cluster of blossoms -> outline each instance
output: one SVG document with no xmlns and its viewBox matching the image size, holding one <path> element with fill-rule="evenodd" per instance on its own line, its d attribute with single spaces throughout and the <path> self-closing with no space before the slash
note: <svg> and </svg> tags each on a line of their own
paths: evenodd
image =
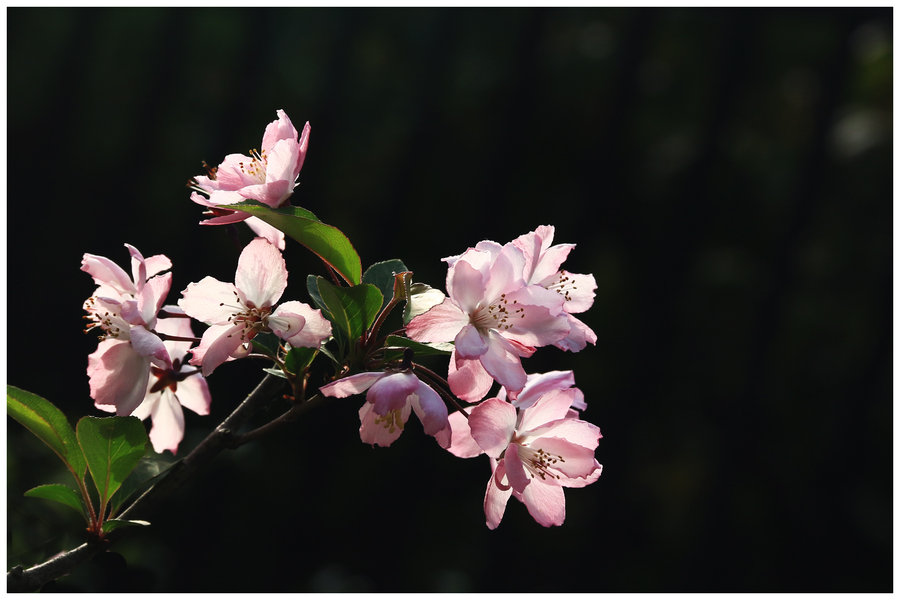
<svg viewBox="0 0 900 600">
<path fill-rule="evenodd" d="M 570 370 L 529 375 L 521 362 L 545 345 L 574 353 L 597 341 L 595 333 L 575 316 L 592 306 L 596 285 L 593 276 L 568 272 L 560 268 L 574 244 L 553 244 L 554 227 L 544 225 L 504 245 L 484 240 L 460 254 L 443 259 L 447 264 L 446 293 L 427 287 L 397 286 L 409 272 L 396 273 L 395 294 L 360 339 L 341 344 L 333 306 L 313 296 L 320 309 L 298 301 L 279 302 L 287 286 L 288 271 L 283 256 L 285 233 L 235 205 L 250 200 L 275 210 L 288 206 L 308 149 L 309 123 L 300 135 L 281 109 L 262 137 L 261 151 L 228 155 L 219 166 L 191 180 L 191 199 L 209 210 L 202 224 L 224 225 L 245 221 L 257 236 L 240 253 L 233 284 L 206 277 L 185 287 L 176 305 L 165 305 L 172 281 L 171 261 L 161 254 L 145 259 L 136 248 L 126 245 L 131 255 L 132 277 L 108 258 L 85 254 L 82 267 L 99 286 L 84 305 L 90 329 L 101 329 L 101 342 L 88 361 L 91 396 L 100 410 L 152 419 L 151 440 L 155 450 L 176 452 L 184 432 L 183 406 L 201 415 L 209 413 L 210 395 L 206 380 L 221 364 L 254 355 L 254 338 L 264 333 L 279 339 L 276 364 L 295 348 L 313 348 L 312 359 L 323 353 L 338 367 L 317 389 L 322 396 L 342 398 L 366 394 L 359 412 L 361 441 L 388 447 L 398 439 L 413 411 L 427 434 L 453 455 L 464 458 L 487 455 L 491 469 L 484 500 L 486 523 L 491 530 L 499 525 L 510 495 L 521 501 L 537 522 L 545 526 L 560 525 L 565 519 L 564 487 L 585 487 L 599 478 L 602 468 L 593 455 L 601 436 L 597 427 L 579 418 L 587 406 Z M 401 301 L 406 302 L 404 347 L 393 347 L 376 333 L 389 312 Z M 450 353 L 446 378 L 415 360 L 421 349 Z M 285 378 L 309 378 L 308 363 L 300 374 L 284 370 Z M 199 338 L 192 332 L 191 318 L 207 326 Z"/>
</svg>

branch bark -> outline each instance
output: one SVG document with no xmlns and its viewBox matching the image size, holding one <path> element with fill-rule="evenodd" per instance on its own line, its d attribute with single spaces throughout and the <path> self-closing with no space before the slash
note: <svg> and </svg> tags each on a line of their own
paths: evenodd
<svg viewBox="0 0 900 600">
<path fill-rule="evenodd" d="M 135 500 L 116 518 L 123 519 L 147 518 L 170 492 L 179 488 L 196 473 L 204 468 L 225 448 L 236 448 L 297 418 L 301 412 L 318 403 L 309 401 L 294 406 L 271 423 L 244 435 L 238 435 L 237 431 L 272 398 L 280 392 L 285 381 L 277 376 L 267 375 L 235 410 L 186 456 L 178 462 L 156 483 Z M 128 533 L 131 528 L 120 528 L 113 531 L 103 541 L 90 541 L 56 555 L 44 562 L 26 569 L 21 566 L 14 567 L 7 573 L 7 592 L 22 592 L 36 590 L 48 582 L 67 574 L 72 570 Z"/>
</svg>

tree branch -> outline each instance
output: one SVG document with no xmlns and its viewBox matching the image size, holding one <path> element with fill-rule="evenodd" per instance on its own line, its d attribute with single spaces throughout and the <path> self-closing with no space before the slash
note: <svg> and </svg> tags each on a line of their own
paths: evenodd
<svg viewBox="0 0 900 600">
<path fill-rule="evenodd" d="M 281 391 L 284 380 L 272 375 L 267 375 L 235 410 L 184 458 L 173 466 L 163 477 L 147 490 L 116 518 L 123 519 L 134 519 L 151 514 L 162 499 L 172 491 L 180 487 L 197 472 L 204 468 L 223 450 L 257 438 L 274 428 L 266 429 L 266 425 L 245 436 L 237 436 L 236 431 Z M 103 541 L 90 541 L 56 555 L 44 562 L 26 569 L 20 566 L 13 567 L 7 574 L 7 592 L 20 592 L 36 590 L 48 582 L 64 575 L 127 533 L 132 528 L 120 528 L 113 531 Z M 294 407 L 273 422 L 293 420 L 300 412 L 297 406 L 306 407 L 308 402 Z M 284 417 L 292 413 L 291 419 Z"/>
</svg>

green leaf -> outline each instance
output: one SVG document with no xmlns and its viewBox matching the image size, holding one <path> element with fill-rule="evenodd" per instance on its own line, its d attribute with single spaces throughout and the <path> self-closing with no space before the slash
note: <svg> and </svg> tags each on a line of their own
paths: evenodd
<svg viewBox="0 0 900 600">
<path fill-rule="evenodd" d="M 104 522 L 101 528 L 104 534 L 124 526 L 149 526 L 150 522 L 142 520 L 129 520 L 111 519 Z"/>
<path fill-rule="evenodd" d="M 86 467 L 85 458 L 77 441 L 75 433 L 64 414 L 49 401 L 30 392 L 8 385 L 7 390 L 7 403 L 8 415 L 24 426 L 54 451 L 66 465 L 79 482 L 84 480 Z"/>
<path fill-rule="evenodd" d="M 285 357 L 284 364 L 287 370 L 295 375 L 299 374 L 309 367 L 318 352 L 318 348 L 296 347 L 290 350 Z"/>
<path fill-rule="evenodd" d="M 25 497 L 40 498 L 57 502 L 74 509 L 82 515 L 86 517 L 84 506 L 80 494 L 75 490 L 68 486 L 61 484 L 48 484 L 35 487 L 25 492 Z"/>
<path fill-rule="evenodd" d="M 101 506 L 106 506 L 108 501 L 112 497 L 135 468 L 146 450 L 148 439 L 143 423 L 137 417 L 110 417 L 106 418 L 84 417 L 76 424 L 76 435 L 101 500 Z"/>
<path fill-rule="evenodd" d="M 333 320 L 328 308 L 323 300 L 319 291 L 318 282 L 318 277 L 311 274 L 307 276 L 307 289 L 311 298 L 318 308 L 323 311 L 323 315 L 330 320 Z"/>
<path fill-rule="evenodd" d="M 332 322 L 352 341 L 360 338 L 372 324 L 380 311 L 384 298 L 378 288 L 370 284 L 362 284 L 349 287 L 339 287 L 332 284 L 322 277 L 317 277 L 317 283 L 319 292 L 332 317 Z"/>
<path fill-rule="evenodd" d="M 278 368 L 263 368 L 262 370 L 267 373 L 284 379 L 288 379 L 287 374 L 286 376 L 282 369 Z"/>
<path fill-rule="evenodd" d="M 145 490 L 157 479 L 179 461 L 161 454 L 157 454 L 153 451 L 152 446 L 148 446 L 144 456 L 139 460 L 137 465 L 131 473 L 125 480 L 114 498 L 110 503 L 111 509 L 110 514 L 115 515 L 121 506 L 132 497 Z"/>
<path fill-rule="evenodd" d="M 275 335 L 271 333 L 259 333 L 252 339 L 253 349 L 254 352 L 273 358 L 277 356 L 280 343 L 280 339 Z"/>
<path fill-rule="evenodd" d="M 306 247 L 336 271 L 348 284 L 355 285 L 360 283 L 362 270 L 360 258 L 347 237 L 337 228 L 321 222 L 309 211 L 300 207 L 290 206 L 274 209 L 256 201 L 249 201 L 228 205 L 227 208 L 243 211 L 259 218 L 278 229 Z"/>
<path fill-rule="evenodd" d="M 393 297 L 394 285 L 394 274 L 409 271 L 409 270 L 401 260 L 397 259 L 392 259 L 372 264 L 365 272 L 362 277 L 362 282 L 372 284 L 379 288 L 382 293 L 384 299 L 382 308 L 388 304 Z"/>
<path fill-rule="evenodd" d="M 385 343 L 386 346 L 399 346 L 413 349 L 416 356 L 448 355 L 452 353 L 453 344 L 448 342 L 434 343 L 424 343 L 415 341 L 405 337 L 397 336 L 388 336 Z"/>
</svg>

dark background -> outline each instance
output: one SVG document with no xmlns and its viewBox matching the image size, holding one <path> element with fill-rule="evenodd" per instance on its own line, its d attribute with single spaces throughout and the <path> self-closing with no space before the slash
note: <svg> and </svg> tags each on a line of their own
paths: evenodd
<svg viewBox="0 0 900 600">
<path fill-rule="evenodd" d="M 53 400 L 73 419 L 94 413 L 84 367 L 96 337 L 82 334 L 81 305 L 94 286 L 78 266 L 85 251 L 126 263 L 125 241 L 174 260 L 173 294 L 207 274 L 231 282 L 239 250 L 225 228 L 198 227 L 201 209 L 188 200 L 187 179 L 231 153 L 258 147 L 264 127 L 282 107 L 298 127 L 312 122 L 310 150 L 293 200 L 347 233 L 366 264 L 401 257 L 422 281 L 443 288 L 445 267 L 439 260 L 485 238 L 503 243 L 542 224 L 556 225 L 557 241 L 578 243 L 565 267 L 596 275 L 595 306 L 582 317 L 598 334 L 598 344 L 574 355 L 549 347 L 525 362 L 528 371 L 572 368 L 589 404 L 584 416 L 605 433 L 596 453 L 605 470 L 596 485 L 566 491 L 568 518 L 562 528 L 543 529 L 513 500 L 498 531 L 486 530 L 481 504 L 489 470 L 485 459 L 460 460 L 439 449 L 414 420 L 394 447 L 373 449 L 358 440 L 357 399 L 333 402 L 279 435 L 218 458 L 212 468 L 172 497 L 148 527 L 50 588 L 59 590 L 228 591 L 891 591 L 892 582 L 892 9 L 36 9 L 8 8 L 7 381 Z M 22 492 L 63 475 L 53 454 L 8 419 L 8 565 L 33 563 L 79 542 L 79 517 Z M 212 379 L 213 416 L 189 418 L 182 454 L 214 427 L 257 382 L 260 363 L 245 361 L 221 367 Z M 289 240 L 290 299 L 306 300 L 304 276 L 322 271 L 314 258 Z"/>
</svg>

